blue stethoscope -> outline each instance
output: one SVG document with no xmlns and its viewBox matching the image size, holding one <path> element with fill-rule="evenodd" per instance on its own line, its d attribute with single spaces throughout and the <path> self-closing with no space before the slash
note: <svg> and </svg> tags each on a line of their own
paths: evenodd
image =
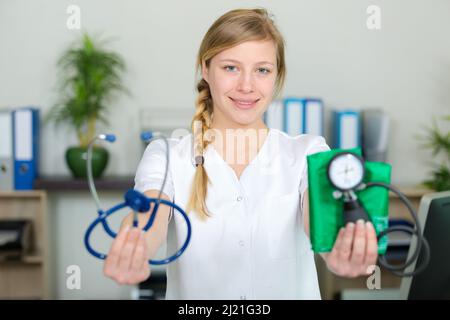
<svg viewBox="0 0 450 320">
<path fill-rule="evenodd" d="M 106 219 L 112 214 L 123 208 L 128 207 L 132 209 L 134 213 L 133 220 L 133 227 L 138 227 L 138 213 L 145 213 L 149 211 L 151 203 L 155 204 L 148 221 L 143 230 L 148 231 L 153 224 L 156 214 L 161 203 L 171 207 L 177 210 L 182 215 L 186 222 L 187 226 L 187 234 L 185 242 L 177 252 L 168 258 L 161 260 L 149 260 L 149 264 L 156 265 L 161 265 L 170 263 L 180 257 L 184 252 L 188 246 L 191 236 L 191 223 L 185 211 L 174 203 L 160 198 L 165 185 L 168 171 L 169 159 L 169 145 L 167 140 L 163 135 L 155 136 L 150 132 L 144 132 L 140 137 L 145 141 L 149 143 L 161 138 L 165 143 L 166 147 L 166 162 L 164 179 L 159 193 L 158 198 L 151 198 L 133 189 L 129 189 L 124 195 L 125 201 L 106 210 L 101 209 L 101 205 L 99 199 L 96 189 L 92 173 L 92 150 L 94 142 L 98 139 L 113 142 L 117 139 L 113 134 L 101 134 L 97 136 L 90 142 L 87 152 L 87 174 L 90 191 L 97 207 L 98 216 L 89 226 L 85 234 L 84 243 L 89 253 L 100 259 L 106 259 L 108 255 L 100 253 L 93 248 L 90 243 L 90 237 L 93 231 L 100 222 L 107 234 L 113 238 L 118 235 L 110 228 Z"/>
</svg>

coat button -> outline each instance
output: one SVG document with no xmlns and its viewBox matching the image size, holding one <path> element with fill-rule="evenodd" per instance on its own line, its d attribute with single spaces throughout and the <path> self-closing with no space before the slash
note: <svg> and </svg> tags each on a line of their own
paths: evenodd
<svg viewBox="0 0 450 320">
<path fill-rule="evenodd" d="M 238 196 L 236 200 L 238 201 L 242 201 L 243 197 L 242 196 Z"/>
</svg>

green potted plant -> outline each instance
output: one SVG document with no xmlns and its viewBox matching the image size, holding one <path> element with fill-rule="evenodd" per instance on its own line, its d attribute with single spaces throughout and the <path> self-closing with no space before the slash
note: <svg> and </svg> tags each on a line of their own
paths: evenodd
<svg viewBox="0 0 450 320">
<path fill-rule="evenodd" d="M 59 59 L 57 64 L 60 72 L 60 99 L 50 110 L 47 120 L 53 121 L 57 125 L 61 123 L 69 124 L 76 132 L 79 144 L 66 150 L 66 162 L 74 177 L 86 177 L 86 160 L 87 148 L 91 140 L 98 134 L 96 130 L 98 121 L 107 124 L 106 113 L 110 107 L 110 103 L 115 93 L 126 90 L 122 84 L 121 77 L 125 69 L 125 65 L 121 56 L 114 52 L 106 50 L 101 46 L 105 43 L 95 43 L 87 33 L 82 35 L 81 40 L 66 50 Z M 101 176 L 107 165 L 109 156 L 107 150 L 100 146 L 94 146 L 92 156 L 92 166 L 94 178 Z"/>
<path fill-rule="evenodd" d="M 437 156 L 442 155 L 444 160 L 438 164 L 434 163 L 434 169 L 431 173 L 431 178 L 422 183 L 427 187 L 437 191 L 443 191 L 450 190 L 450 131 L 445 133 L 440 130 L 435 120 L 434 120 L 431 128 L 426 128 L 426 135 L 423 137 L 425 142 L 424 145 L 427 148 L 432 150 L 433 157 L 435 160 Z M 450 121 L 450 116 L 446 116 L 441 120 Z"/>
</svg>

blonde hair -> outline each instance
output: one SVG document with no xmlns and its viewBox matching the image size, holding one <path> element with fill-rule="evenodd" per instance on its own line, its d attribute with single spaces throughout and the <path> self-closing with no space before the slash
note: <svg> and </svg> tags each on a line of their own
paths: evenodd
<svg viewBox="0 0 450 320">
<path fill-rule="evenodd" d="M 284 39 L 276 27 L 272 18 L 265 9 L 260 8 L 254 9 L 238 9 L 227 12 L 216 20 L 206 33 L 201 43 L 197 57 L 196 66 L 197 71 L 201 70 L 203 62 L 208 69 L 212 58 L 222 51 L 247 41 L 255 41 L 272 40 L 276 46 L 277 66 L 277 73 L 275 85 L 274 96 L 278 95 L 283 87 L 286 71 L 284 52 Z M 196 100 L 196 111 L 191 123 L 191 127 L 194 138 L 193 145 L 196 168 L 195 176 L 192 183 L 191 192 L 187 207 L 187 213 L 194 209 L 202 220 L 209 216 L 205 201 L 207 193 L 207 186 L 209 179 L 203 164 L 203 152 L 210 143 L 210 139 L 204 139 L 203 134 L 211 128 L 211 124 L 213 112 L 213 103 L 208 83 L 203 78 L 197 83 L 198 96 Z"/>
</svg>

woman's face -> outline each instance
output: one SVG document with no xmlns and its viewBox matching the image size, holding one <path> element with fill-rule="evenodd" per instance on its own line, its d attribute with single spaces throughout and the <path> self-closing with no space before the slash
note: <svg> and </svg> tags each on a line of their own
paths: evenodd
<svg viewBox="0 0 450 320">
<path fill-rule="evenodd" d="M 264 127 L 262 116 L 272 100 L 277 72 L 276 65 L 276 48 L 273 41 L 248 41 L 223 51 L 212 58 L 208 70 L 203 63 L 202 75 L 209 85 L 214 104 L 213 126 L 220 128 L 249 128 L 254 127 L 259 128 Z"/>
</svg>

